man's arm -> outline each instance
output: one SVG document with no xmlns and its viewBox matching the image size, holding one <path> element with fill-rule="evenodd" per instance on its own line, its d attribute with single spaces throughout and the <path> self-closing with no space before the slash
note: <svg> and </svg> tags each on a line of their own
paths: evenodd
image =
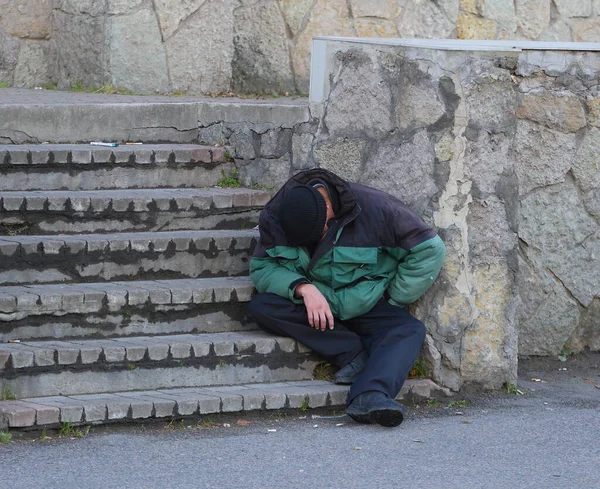
<svg viewBox="0 0 600 489">
<path fill-rule="evenodd" d="M 388 287 L 387 291 L 392 302 L 400 306 L 412 303 L 421 297 L 432 284 L 437 277 L 443 265 L 445 257 L 445 245 L 437 234 L 417 216 L 405 207 L 394 213 L 392 226 L 394 230 L 396 247 L 385 247 L 386 251 L 399 260 L 396 273 Z"/>
</svg>

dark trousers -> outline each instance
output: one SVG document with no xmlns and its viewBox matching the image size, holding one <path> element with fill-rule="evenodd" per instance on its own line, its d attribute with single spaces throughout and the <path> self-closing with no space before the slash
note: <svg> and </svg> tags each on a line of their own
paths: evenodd
<svg viewBox="0 0 600 489">
<path fill-rule="evenodd" d="M 335 318 L 334 329 L 323 331 L 310 327 L 304 304 L 295 304 L 290 300 L 271 293 L 263 293 L 255 296 L 250 302 L 249 311 L 262 329 L 274 334 L 293 338 L 341 368 L 353 360 L 361 350 L 366 349 L 369 358 L 363 371 L 351 387 L 348 403 L 362 392 L 373 391 L 380 391 L 393 398 L 399 393 L 415 360 L 417 359 L 424 341 L 426 331 L 424 325 L 402 308 L 391 305 L 383 298 L 366 314 L 342 322 Z"/>
</svg>

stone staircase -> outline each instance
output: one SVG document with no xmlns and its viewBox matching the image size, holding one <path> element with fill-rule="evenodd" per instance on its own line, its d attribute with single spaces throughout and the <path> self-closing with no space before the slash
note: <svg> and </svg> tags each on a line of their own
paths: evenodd
<svg viewBox="0 0 600 489">
<path fill-rule="evenodd" d="M 271 196 L 264 190 L 216 188 L 218 181 L 234 167 L 225 148 L 194 145 L 123 145 L 113 148 L 84 145 L 0 145 L 0 383 L 4 400 L 0 402 L 0 427 L 51 427 L 61 423 L 97 423 L 257 409 L 272 409 L 344 405 L 347 388 L 311 379 L 319 358 L 291 339 L 273 337 L 261 332 L 250 322 L 245 305 L 254 290 L 248 275 L 248 262 L 259 233 L 254 229 L 261 208 Z"/>
<path fill-rule="evenodd" d="M 52 134 L 57 142 L 88 140 L 89 134 L 109 140 L 120 130 L 127 140 L 177 141 L 169 144 L 123 144 L 114 148 L 82 144 L 0 144 L 0 406 L 0 429 L 58 427 L 60 423 L 91 424 L 180 417 L 225 412 L 333 406 L 344 406 L 348 388 L 312 378 L 320 358 L 292 339 L 274 337 L 261 332 L 248 316 L 246 304 L 254 290 L 248 275 L 249 258 L 258 239 L 258 214 L 271 195 L 269 191 L 215 186 L 235 167 L 227 148 L 190 144 L 194 138 L 193 121 L 199 111 L 195 102 L 146 104 L 139 100 L 112 105 L 108 99 L 97 105 L 79 105 L 66 94 L 54 107 L 50 101 L 8 105 L 2 108 L 12 143 L 46 140 Z M 409 381 L 398 397 L 409 394 L 421 397 L 444 394 L 431 380 Z M 9 129 L 22 122 L 29 132 Z M 55 116 L 67 125 L 55 128 Z"/>
</svg>

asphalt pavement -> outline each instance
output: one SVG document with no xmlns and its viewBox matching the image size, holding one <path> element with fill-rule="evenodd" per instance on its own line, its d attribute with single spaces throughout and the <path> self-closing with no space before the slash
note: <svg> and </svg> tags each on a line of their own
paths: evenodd
<svg viewBox="0 0 600 489">
<path fill-rule="evenodd" d="M 410 407 L 408 419 L 398 429 L 359 425 L 339 413 L 311 411 L 211 418 L 197 423 L 187 420 L 184 424 L 102 428 L 95 428 L 84 438 L 59 437 L 50 432 L 51 440 L 15 436 L 15 442 L 0 445 L 0 487 L 8 489 L 53 488 L 195 488 L 361 488 L 540 489 L 600 489 L 600 355 L 589 354 L 562 362 L 550 359 L 521 362 L 519 393 L 475 394 L 468 396 L 471 402 L 436 406 L 432 402 Z"/>
</svg>

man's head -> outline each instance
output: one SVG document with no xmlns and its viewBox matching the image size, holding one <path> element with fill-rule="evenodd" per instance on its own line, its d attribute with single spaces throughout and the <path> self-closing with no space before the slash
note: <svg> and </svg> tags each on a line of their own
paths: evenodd
<svg viewBox="0 0 600 489">
<path fill-rule="evenodd" d="M 321 185 L 317 186 L 303 185 L 299 184 L 288 189 L 285 194 L 279 211 L 279 220 L 286 235 L 291 243 L 299 246 L 312 244 L 320 240 L 327 230 L 327 223 L 334 215 L 332 204 L 325 187 Z"/>
</svg>

